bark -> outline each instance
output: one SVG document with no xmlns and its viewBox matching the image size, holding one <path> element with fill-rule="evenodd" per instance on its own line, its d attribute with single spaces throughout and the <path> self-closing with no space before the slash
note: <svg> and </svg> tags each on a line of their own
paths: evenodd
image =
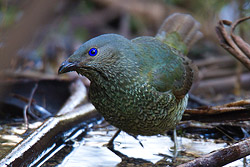
<svg viewBox="0 0 250 167">
<path fill-rule="evenodd" d="M 244 157 L 250 154 L 250 138 L 248 138 L 248 139 L 228 147 L 219 150 L 202 157 L 194 159 L 194 160 L 184 164 L 179 165 L 178 167 L 205 167 L 205 166 L 209 167 L 213 167 L 222 166 L 227 164 Z"/>
</svg>

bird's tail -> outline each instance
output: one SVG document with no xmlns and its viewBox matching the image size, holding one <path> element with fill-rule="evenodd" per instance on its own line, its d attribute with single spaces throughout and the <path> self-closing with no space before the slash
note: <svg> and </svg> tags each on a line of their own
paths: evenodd
<svg viewBox="0 0 250 167">
<path fill-rule="evenodd" d="M 192 45 L 193 44 L 203 36 L 201 32 L 199 31 L 200 27 L 200 23 L 194 19 L 191 15 L 187 14 L 175 13 L 165 19 L 158 32 L 155 37 L 162 41 L 168 45 L 185 54 L 187 54 L 187 53 L 189 49 Z"/>
</svg>

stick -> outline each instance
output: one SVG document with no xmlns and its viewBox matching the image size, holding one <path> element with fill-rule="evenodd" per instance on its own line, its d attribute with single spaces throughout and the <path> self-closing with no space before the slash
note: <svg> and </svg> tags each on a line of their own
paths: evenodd
<svg viewBox="0 0 250 167">
<path fill-rule="evenodd" d="M 224 20 L 220 20 L 217 26 L 216 27 L 216 32 L 218 37 L 220 41 L 220 45 L 226 50 L 230 53 L 241 62 L 244 66 L 250 70 L 250 46 L 245 42 L 238 36 L 235 36 L 233 33 L 236 26 L 243 21 L 250 19 L 250 17 L 244 17 L 246 18 L 242 18 L 233 23 L 229 22 L 231 21 Z M 225 25 L 231 26 L 231 35 L 229 36 L 224 26 Z"/>
<path fill-rule="evenodd" d="M 34 114 L 33 113 L 31 110 L 31 106 L 33 99 L 34 94 L 38 86 L 38 84 L 36 83 L 31 92 L 28 103 L 29 104 L 25 105 L 23 115 L 24 113 L 24 120 L 26 127 L 26 129 L 29 129 L 29 125 L 28 121 L 27 112 L 28 110 L 28 112 L 31 116 L 36 118 L 39 119 L 39 117 L 38 117 Z"/>
<path fill-rule="evenodd" d="M 197 158 L 191 161 L 184 164 L 179 165 L 178 167 L 197 167 L 210 166 L 208 167 L 217 166 L 222 166 L 227 164 L 244 157 L 248 155 L 250 155 L 250 138 L 248 138 L 248 139 L 228 147 L 221 149 L 209 154 L 199 158 Z"/>
<path fill-rule="evenodd" d="M 186 108 L 185 113 L 190 114 L 201 114 L 208 115 L 219 114 L 227 112 L 231 112 L 236 111 L 249 109 L 250 101 L 249 99 L 245 100 L 242 100 L 234 102 L 229 103 L 224 105 L 218 106 L 206 106 L 194 109 L 187 109 Z"/>
</svg>

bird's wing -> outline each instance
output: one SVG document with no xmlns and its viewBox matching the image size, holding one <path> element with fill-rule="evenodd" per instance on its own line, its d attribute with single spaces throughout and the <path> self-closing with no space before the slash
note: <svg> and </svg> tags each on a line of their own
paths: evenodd
<svg viewBox="0 0 250 167">
<path fill-rule="evenodd" d="M 158 66 L 152 69 L 151 73 L 151 77 L 150 81 L 153 87 L 157 88 L 155 89 L 161 92 L 165 92 L 171 90 L 176 97 L 178 98 L 182 98 L 187 94 L 190 89 L 195 77 L 196 73 L 196 68 L 191 62 L 189 59 L 183 56 L 177 56 L 176 54 L 176 58 L 173 59 L 169 62 L 167 62 L 160 66 Z"/>
<path fill-rule="evenodd" d="M 179 51 L 166 45 L 160 41 L 155 38 L 151 37 L 141 37 L 131 40 L 137 47 L 139 51 L 137 51 L 137 61 L 139 65 L 142 70 L 141 76 L 146 77 L 149 84 L 153 86 L 157 91 L 162 92 L 166 92 L 170 90 L 172 91 L 174 95 L 178 98 L 183 98 L 189 91 L 194 80 L 195 75 L 197 72 L 196 66 L 194 66 L 188 58 L 182 55 Z"/>
</svg>

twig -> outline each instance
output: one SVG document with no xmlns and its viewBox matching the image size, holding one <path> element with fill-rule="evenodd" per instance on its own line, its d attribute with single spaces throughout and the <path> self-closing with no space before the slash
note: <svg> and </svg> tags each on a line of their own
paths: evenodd
<svg viewBox="0 0 250 167">
<path fill-rule="evenodd" d="M 185 113 L 190 114 L 201 114 L 207 115 L 220 114 L 222 113 L 235 111 L 244 110 L 250 108 L 248 105 L 250 105 L 250 101 L 249 99 L 247 100 L 242 100 L 234 102 L 229 103 L 224 105 L 218 106 L 209 106 L 201 107 L 194 109 L 187 109 L 186 108 Z"/>
<path fill-rule="evenodd" d="M 228 134 L 225 132 L 223 131 L 225 130 L 221 129 L 219 126 L 215 127 L 215 129 L 216 129 L 228 138 L 235 143 L 236 143 L 236 140 Z"/>
<path fill-rule="evenodd" d="M 38 84 L 36 83 L 31 92 L 28 104 L 28 109 L 29 113 L 32 113 L 31 108 L 32 100 L 35 92 L 38 86 Z"/>
<path fill-rule="evenodd" d="M 32 115 L 34 117 L 38 119 L 39 119 L 36 115 L 32 113 L 31 108 L 31 106 L 33 99 L 34 94 L 38 86 L 38 84 L 36 83 L 31 92 L 28 103 L 29 104 L 25 105 L 24 110 L 24 119 L 26 126 L 27 130 L 29 127 L 29 125 L 27 115 L 27 111 L 28 109 L 28 113 Z"/>
<path fill-rule="evenodd" d="M 93 105 L 89 103 L 76 107 L 68 113 L 54 117 L 52 117 L 47 120 L 36 130 L 25 139 L 21 142 L 4 158 L 0 160 L 0 166 L 38 166 L 37 163 L 41 159 L 47 157 L 53 147 L 58 147 L 53 144 L 58 142 L 55 141 L 61 140 L 68 137 L 73 134 L 76 135 L 72 130 L 65 133 L 68 130 L 85 121 L 93 122 L 94 118 L 98 118 L 98 113 L 95 109 Z"/>
<path fill-rule="evenodd" d="M 241 100 L 229 103 L 224 105 L 224 106 L 229 107 L 234 107 L 241 106 L 250 105 L 250 99 L 246 100 Z"/>
<path fill-rule="evenodd" d="M 37 166 L 38 161 L 45 158 L 55 146 L 54 143 L 58 143 L 56 141 L 67 138 L 71 135 L 75 133 L 74 130 L 68 130 L 86 121 L 93 122 L 94 118 L 100 119 L 100 116 L 92 104 L 88 103 L 82 105 L 82 103 L 86 98 L 86 88 L 80 80 L 77 80 L 74 84 L 72 94 L 64 105 L 62 109 L 57 113 L 55 117 L 51 117 L 46 120 L 42 125 L 25 139 L 21 142 L 7 155 L 0 161 L 0 166 Z M 66 133 L 64 132 L 69 131 Z"/>
<path fill-rule="evenodd" d="M 178 167 L 193 167 L 212 166 L 222 166 L 227 164 L 244 157 L 250 154 L 250 138 L 247 139 L 234 145 L 233 145 L 219 150 L 199 158 L 197 158 L 192 161 L 188 162 L 184 164 L 179 165 Z"/>
<path fill-rule="evenodd" d="M 220 20 L 217 26 L 216 27 L 216 32 L 218 37 L 220 41 L 220 45 L 226 50 L 230 53 L 236 58 L 246 67 L 250 70 L 250 46 L 245 42 L 239 36 L 235 36 L 233 33 L 236 26 L 240 23 L 246 20 L 250 19 L 250 17 L 244 17 L 246 18 L 242 18 L 233 23 L 229 22 L 231 21 L 224 20 Z M 224 26 L 225 25 L 231 26 L 231 36 L 229 36 Z"/>
<path fill-rule="evenodd" d="M 248 58 L 250 59 L 250 48 L 249 44 L 244 41 L 241 37 L 234 35 L 234 33 L 233 33 L 237 25 L 242 22 L 248 20 L 246 19 L 250 19 L 250 15 L 249 17 L 242 18 L 238 20 L 231 25 L 232 29 L 231 30 L 231 36 L 234 41 L 237 45 Z"/>
<path fill-rule="evenodd" d="M 26 129 L 29 129 L 29 127 L 27 115 L 27 111 L 28 105 L 25 105 L 24 107 L 23 114 L 24 118 L 24 122 L 26 126 Z"/>
<path fill-rule="evenodd" d="M 189 114 L 193 114 L 193 115 L 195 114 L 204 115 L 208 115 L 221 114 L 222 113 L 235 111 L 247 109 L 243 107 L 226 107 L 216 106 L 214 107 L 202 107 L 194 109 L 187 109 L 186 108 L 185 113 Z"/>
<path fill-rule="evenodd" d="M 41 115 L 42 113 L 42 119 L 45 119 L 51 116 L 52 114 L 43 107 L 36 104 L 35 105 L 35 101 L 33 98 L 31 104 L 35 111 L 38 111 Z M 10 94 L 14 97 L 20 100 L 21 101 L 26 102 L 24 103 L 29 103 L 29 99 L 21 95 L 17 94 Z M 27 110 L 28 105 L 27 105 L 24 107 L 24 112 L 27 112 L 25 110 Z M 33 112 L 32 114 L 31 114 L 33 118 L 37 118 L 37 116 L 34 116 Z M 23 113 L 25 114 L 27 113 L 25 113 Z"/>
</svg>

